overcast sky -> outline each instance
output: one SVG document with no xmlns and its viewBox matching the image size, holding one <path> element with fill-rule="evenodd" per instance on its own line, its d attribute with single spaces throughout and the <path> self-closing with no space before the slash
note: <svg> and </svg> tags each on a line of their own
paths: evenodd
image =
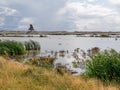
<svg viewBox="0 0 120 90">
<path fill-rule="evenodd" d="M 62 30 L 71 31 L 120 31 L 120 0 L 0 0 L 0 29 L 3 30 L 27 30 L 29 25 L 29 24 L 33 24 L 35 29 L 41 31 L 45 30 L 48 31 L 58 31 Z"/>
</svg>

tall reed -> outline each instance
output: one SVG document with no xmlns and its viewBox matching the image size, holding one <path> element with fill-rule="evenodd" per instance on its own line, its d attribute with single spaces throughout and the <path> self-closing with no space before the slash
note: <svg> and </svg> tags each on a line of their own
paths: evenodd
<svg viewBox="0 0 120 90">
<path fill-rule="evenodd" d="M 25 53 L 25 50 L 23 44 L 20 42 L 14 41 L 6 40 L 4 41 L 0 41 L 0 54 L 4 54 L 15 55 L 21 55 Z"/>
<path fill-rule="evenodd" d="M 40 50 L 40 46 L 38 42 L 31 40 L 29 41 L 24 42 L 25 48 L 25 49 L 29 51 L 30 50 Z"/>
<path fill-rule="evenodd" d="M 20 42 L 16 41 L 4 40 L 5 41 L 0 41 L 0 54 L 2 55 L 6 54 L 11 55 L 21 55 L 25 54 L 26 51 L 33 50 L 40 50 L 40 46 L 38 42 L 32 41 L 32 40 L 21 43 L 23 42 Z"/>
</svg>

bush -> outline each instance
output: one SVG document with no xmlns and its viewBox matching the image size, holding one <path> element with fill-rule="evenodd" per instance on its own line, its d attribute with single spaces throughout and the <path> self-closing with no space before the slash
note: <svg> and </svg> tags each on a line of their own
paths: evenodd
<svg viewBox="0 0 120 90">
<path fill-rule="evenodd" d="M 6 53 L 10 55 L 20 55 L 25 53 L 25 50 L 23 44 L 19 42 L 15 41 L 14 41 L 4 40 L 6 41 L 1 41 L 0 44 L 0 54 L 6 54 Z"/>
<path fill-rule="evenodd" d="M 113 81 L 120 82 L 120 53 L 119 53 L 114 50 L 104 50 L 106 51 L 97 54 L 92 57 L 92 60 L 87 60 L 86 65 L 86 74 L 89 76 L 94 77 L 98 77 L 96 78 L 100 79 L 105 82 L 109 82 Z"/>
</svg>

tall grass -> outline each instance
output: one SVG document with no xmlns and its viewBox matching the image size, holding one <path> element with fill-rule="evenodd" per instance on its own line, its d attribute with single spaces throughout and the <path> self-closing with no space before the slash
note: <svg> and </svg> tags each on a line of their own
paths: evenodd
<svg viewBox="0 0 120 90">
<path fill-rule="evenodd" d="M 116 82 L 120 82 L 120 53 L 119 53 L 114 50 L 104 50 L 106 51 L 97 54 L 92 57 L 92 60 L 88 60 L 86 63 L 86 73 L 88 76 L 97 77 L 99 79 L 100 79 L 105 82 L 110 82 L 114 81 Z"/>
<path fill-rule="evenodd" d="M 25 50 L 23 44 L 20 42 L 14 41 L 6 40 L 4 41 L 0 41 L 0 54 L 4 54 L 15 55 L 21 55 L 25 53 Z"/>
<path fill-rule="evenodd" d="M 99 80 L 99 86 L 98 84 L 98 80 L 94 79 L 89 79 L 91 78 L 86 79 L 81 76 L 72 76 L 68 74 L 65 74 L 62 76 L 58 74 L 52 70 L 48 70 L 44 68 L 28 65 L 23 64 L 9 59 L 9 60 L 6 61 L 6 59 L 2 57 L 0 57 L 0 90 L 90 90 L 90 87 L 93 90 L 119 90 L 119 88 L 120 86 L 116 87 L 115 85 L 104 86 Z"/>
<path fill-rule="evenodd" d="M 40 46 L 39 43 L 32 40 L 24 42 L 25 48 L 25 49 L 29 51 L 30 50 L 40 50 Z"/>
<path fill-rule="evenodd" d="M 54 60 L 55 60 L 55 58 L 49 57 L 33 57 L 35 58 L 29 59 L 26 63 L 28 64 L 42 67 L 48 69 L 52 69 Z"/>
<path fill-rule="evenodd" d="M 0 55 L 8 54 L 9 55 L 13 55 L 11 56 L 16 55 L 21 55 L 25 54 L 26 51 L 33 50 L 40 50 L 40 46 L 38 42 L 32 41 L 32 40 L 24 42 L 24 43 L 16 41 L 4 40 L 5 41 L 0 41 Z"/>
</svg>

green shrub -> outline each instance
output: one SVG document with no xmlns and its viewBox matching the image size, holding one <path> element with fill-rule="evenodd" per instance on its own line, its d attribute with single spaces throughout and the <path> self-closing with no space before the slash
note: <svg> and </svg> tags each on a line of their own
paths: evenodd
<svg viewBox="0 0 120 90">
<path fill-rule="evenodd" d="M 10 55 L 21 55 L 25 53 L 25 50 L 23 44 L 20 42 L 14 41 L 4 40 L 6 41 L 1 41 L 0 44 L 0 54 L 6 54 L 6 53 Z"/>
<path fill-rule="evenodd" d="M 114 50 L 104 50 L 106 51 L 97 54 L 92 57 L 92 60 L 87 60 L 86 65 L 86 74 L 89 76 L 94 77 L 98 77 L 96 78 L 100 79 L 105 82 L 109 82 L 113 81 L 120 82 L 120 53 L 119 53 Z"/>
</svg>

